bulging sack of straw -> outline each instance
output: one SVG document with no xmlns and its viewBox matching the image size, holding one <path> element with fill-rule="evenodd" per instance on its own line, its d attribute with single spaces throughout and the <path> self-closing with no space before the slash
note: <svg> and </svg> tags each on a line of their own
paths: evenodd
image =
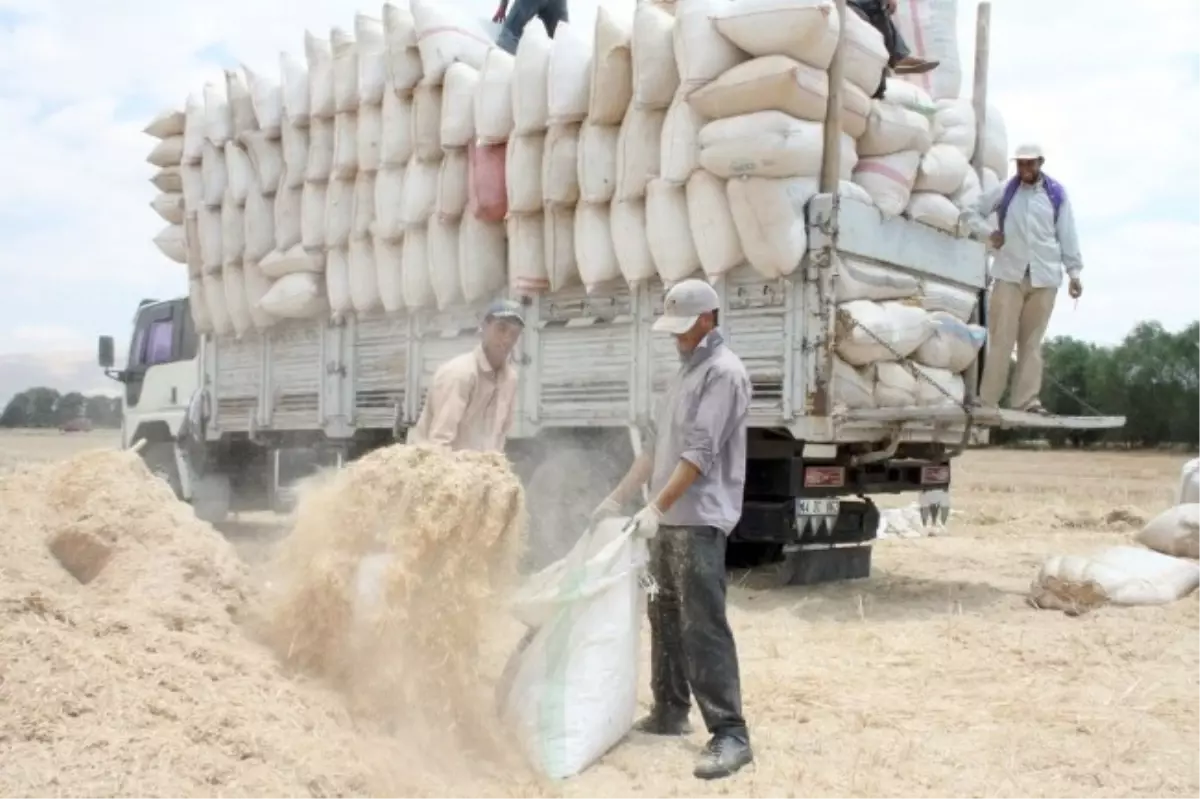
<svg viewBox="0 0 1200 799">
<path fill-rule="evenodd" d="M 501 685 L 503 713 L 527 757 L 538 771 L 555 780 L 581 773 L 630 731 L 637 709 L 637 667 L 644 594 L 640 583 L 647 560 L 646 545 L 625 529 L 626 519 L 609 519 L 593 527 L 562 560 L 531 576 L 512 604 L 513 613 L 532 630 L 513 657 Z"/>
<path fill-rule="evenodd" d="M 1105 604 L 1130 606 L 1164 604 L 1178 600 L 1194 591 L 1200 583 L 1200 565 L 1139 547 L 1116 546 L 1088 556 L 1076 555 L 1054 556 L 1046 560 L 1032 583 L 1029 598 L 1030 604 L 1037 608 L 1062 610 L 1075 616 Z"/>
</svg>

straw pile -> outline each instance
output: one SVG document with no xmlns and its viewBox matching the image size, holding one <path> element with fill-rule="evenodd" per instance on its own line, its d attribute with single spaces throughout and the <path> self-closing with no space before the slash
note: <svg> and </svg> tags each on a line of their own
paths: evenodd
<svg viewBox="0 0 1200 799">
<path fill-rule="evenodd" d="M 357 795 L 372 789 L 372 778 L 341 702 L 332 693 L 284 678 L 270 652 L 247 641 L 236 619 L 246 600 L 246 572 L 227 542 L 174 497 L 132 452 L 95 451 L 55 463 L 18 470 L 0 477 L 0 678 L 0 743 L 4 753 L 0 795 Z"/>
<path fill-rule="evenodd" d="M 496 599 L 513 584 L 525 517 L 523 490 L 501 455 L 395 445 L 375 451 L 335 473 L 316 480 L 302 492 L 294 531 L 281 544 L 271 571 L 271 589 L 264 603 L 264 633 L 285 663 L 329 681 L 344 692 L 357 718 L 373 721 L 389 732 L 404 760 L 391 788 L 407 793 L 492 793 L 505 784 L 521 794 L 536 789 L 532 777 L 498 727 L 490 686 L 494 681 L 484 650 L 492 633 L 504 624 L 504 606 Z M 364 590 L 358 571 L 365 559 L 383 564 L 373 587 Z"/>
</svg>

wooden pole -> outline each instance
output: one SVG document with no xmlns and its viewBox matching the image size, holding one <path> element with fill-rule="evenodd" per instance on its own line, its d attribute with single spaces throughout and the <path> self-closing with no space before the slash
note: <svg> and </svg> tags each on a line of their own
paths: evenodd
<svg viewBox="0 0 1200 799">
<path fill-rule="evenodd" d="M 835 7 L 839 25 L 838 39 L 828 74 L 828 87 L 827 110 L 824 131 L 822 167 L 819 186 L 819 192 L 827 194 L 837 194 L 840 177 L 840 156 L 842 127 L 841 123 L 844 70 L 843 44 L 845 36 L 847 7 L 846 0 L 835 0 Z"/>
<path fill-rule="evenodd" d="M 972 159 L 972 166 L 982 181 L 983 157 L 987 142 L 987 100 L 991 4 L 990 0 L 981 0 L 977 8 L 975 51 L 973 85 L 973 103 L 976 120 L 977 133 L 975 150 Z"/>
</svg>

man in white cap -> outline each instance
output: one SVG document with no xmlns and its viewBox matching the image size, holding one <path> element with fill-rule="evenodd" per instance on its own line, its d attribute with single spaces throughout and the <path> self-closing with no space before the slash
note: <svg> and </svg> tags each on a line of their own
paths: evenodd
<svg viewBox="0 0 1200 799">
<path fill-rule="evenodd" d="M 443 445 L 455 450 L 503 451 L 513 421 L 519 374 L 509 359 L 525 325 L 521 306 L 514 301 L 502 300 L 492 304 L 487 310 L 480 328 L 481 342 L 477 347 L 446 362 L 436 371 L 418 422 L 409 432 L 407 440 L 410 444 L 430 443 Z"/>
<path fill-rule="evenodd" d="M 1043 151 L 1038 145 L 1022 145 L 1015 153 L 1016 176 L 983 194 L 973 209 L 965 211 L 965 220 L 975 235 L 986 238 L 996 251 L 991 269 L 992 283 L 988 308 L 988 349 L 979 395 L 981 405 L 997 406 L 1006 385 L 1013 346 L 1017 347 L 1017 365 L 1010 393 L 1010 407 L 1020 410 L 1046 413 L 1039 399 L 1043 369 L 1041 348 L 1064 272 L 1069 276 L 1069 296 L 1079 298 L 1083 290 L 1079 275 L 1083 267 L 1072 208 L 1063 186 L 1041 170 L 1044 163 Z M 987 220 L 994 213 L 998 218 L 994 231 Z"/>
<path fill-rule="evenodd" d="M 675 285 L 666 295 L 663 315 L 654 323 L 654 330 L 675 335 L 681 364 L 655 411 L 655 430 L 647 438 L 647 447 L 612 493 L 594 512 L 594 520 L 614 516 L 649 481 L 652 500 L 630 521 L 637 535 L 650 540 L 651 570 L 660 590 L 648 603 L 652 637 L 652 712 L 635 726 L 640 732 L 678 737 L 689 734 L 690 697 L 694 695 L 712 739 L 693 772 L 701 780 L 728 777 L 753 760 L 746 723 L 742 715 L 739 670 L 735 642 L 726 615 L 725 540 L 740 519 L 744 489 L 750 381 L 741 360 L 729 349 L 717 327 L 719 302 L 716 292 L 705 280 L 686 280 Z"/>
</svg>

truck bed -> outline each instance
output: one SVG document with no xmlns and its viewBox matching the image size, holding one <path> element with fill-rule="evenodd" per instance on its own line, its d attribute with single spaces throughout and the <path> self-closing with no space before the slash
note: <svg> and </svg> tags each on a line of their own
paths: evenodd
<svg viewBox="0 0 1200 799">
<path fill-rule="evenodd" d="M 836 242 L 836 252 L 977 293 L 987 284 L 983 245 L 901 218 L 883 219 L 875 208 L 841 198 L 836 232 L 832 225 L 834 197 L 820 194 L 809 203 L 809 257 L 791 276 L 767 280 L 746 265 L 731 272 L 716 283 L 726 338 L 746 364 L 754 387 L 751 426 L 789 430 L 795 438 L 815 442 L 879 441 L 885 438 L 956 443 L 962 439 L 967 417 L 961 408 L 896 408 L 814 414 L 817 374 L 833 343 L 828 323 L 836 298 L 821 299 L 818 252 Z M 381 313 L 334 324 L 321 320 L 287 322 L 241 339 L 206 339 L 202 367 L 215 411 L 208 434 L 320 431 L 333 438 L 351 437 L 357 429 L 405 428 L 417 420 L 433 372 L 442 362 L 476 345 L 479 308 L 459 308 L 444 312 L 389 316 Z M 648 421 L 653 401 L 678 365 L 673 340 L 650 330 L 662 306 L 664 287 L 655 281 L 630 288 L 620 281 L 587 295 L 580 286 L 533 298 L 527 308 L 527 326 L 520 345 L 521 381 L 514 437 L 528 437 L 551 427 L 623 427 Z M 1009 413 L 975 416 L 974 424 L 1047 426 L 1049 418 Z M 1117 419 L 1058 421 L 1061 426 L 1113 427 Z"/>
</svg>

